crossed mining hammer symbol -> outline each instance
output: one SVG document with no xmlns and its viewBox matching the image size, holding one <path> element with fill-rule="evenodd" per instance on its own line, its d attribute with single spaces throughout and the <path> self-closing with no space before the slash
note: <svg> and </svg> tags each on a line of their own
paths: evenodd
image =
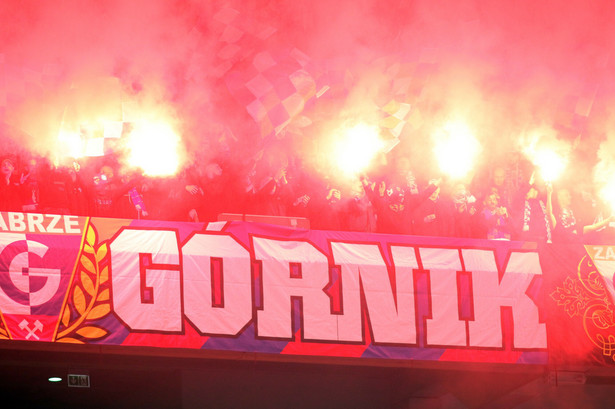
<svg viewBox="0 0 615 409">
<path fill-rule="evenodd" d="M 43 329 L 43 324 L 38 320 L 37 319 L 34 323 L 34 328 L 32 329 L 29 328 L 29 323 L 25 318 L 19 325 L 20 329 L 24 330 L 24 329 L 28 331 L 28 335 L 24 338 L 29 339 L 31 338 L 29 337 L 33 337 L 39 340 L 41 339 L 34 333 L 38 330 L 41 333 Z"/>
</svg>

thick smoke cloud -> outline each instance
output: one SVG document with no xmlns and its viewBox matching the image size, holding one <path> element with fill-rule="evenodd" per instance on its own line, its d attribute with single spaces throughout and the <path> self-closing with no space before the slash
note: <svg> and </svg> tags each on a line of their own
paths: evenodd
<svg viewBox="0 0 615 409">
<path fill-rule="evenodd" d="M 344 92 L 335 93 L 335 86 L 319 100 L 306 107 L 302 114 L 315 123 L 326 110 L 327 119 L 337 116 L 330 108 L 340 109 L 340 115 L 363 115 L 367 107 L 381 105 L 396 97 L 412 104 L 414 122 L 405 129 L 402 143 L 392 153 L 413 155 L 418 166 L 431 166 L 429 134 L 449 118 L 462 118 L 475 132 L 488 152 L 503 154 L 517 150 L 522 134 L 547 127 L 568 143 L 577 145 L 575 152 L 589 171 L 596 162 L 599 145 L 608 140 L 607 126 L 612 122 L 609 105 L 613 98 L 611 50 L 615 32 L 611 25 L 615 8 L 610 1 L 548 1 L 427 0 L 382 2 L 373 0 L 309 1 L 230 1 L 226 2 L 119 0 L 101 2 L 69 0 L 50 2 L 4 0 L 0 5 L 0 52 L 4 62 L 5 123 L 24 136 L 29 148 L 51 151 L 62 120 L 82 120 L 102 115 L 122 116 L 122 102 L 131 101 L 173 122 L 180 129 L 189 152 L 214 155 L 231 145 L 246 152 L 258 145 L 253 120 L 229 92 L 220 69 L 222 38 L 229 31 L 215 16 L 227 6 L 237 11 L 242 22 L 271 27 L 273 34 L 257 45 L 273 52 L 294 47 L 306 54 L 320 75 L 317 86 L 332 85 L 332 73 L 345 73 Z M 15 66 L 35 75 L 37 86 L 24 91 L 12 82 Z M 413 67 L 405 89 L 394 84 L 407 65 Z M 240 64 L 254 54 L 254 48 L 241 49 L 232 63 Z M 322 127 L 312 126 L 305 130 L 304 138 L 318 138 Z M 114 89 L 99 85 L 110 79 L 118 81 Z"/>
</svg>

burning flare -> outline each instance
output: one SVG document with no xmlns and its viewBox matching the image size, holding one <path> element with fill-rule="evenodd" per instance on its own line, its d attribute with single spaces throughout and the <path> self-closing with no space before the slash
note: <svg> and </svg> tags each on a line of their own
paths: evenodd
<svg viewBox="0 0 615 409">
<path fill-rule="evenodd" d="M 608 204 L 611 210 L 611 212 L 615 214 L 615 162 L 606 151 L 607 145 L 601 147 L 599 154 L 599 156 L 602 156 L 599 162 L 594 169 L 594 183 L 601 200 Z"/>
<path fill-rule="evenodd" d="M 78 133 L 74 132 L 70 132 L 65 130 L 61 130 L 58 136 L 58 156 L 63 157 L 69 157 L 77 159 L 83 157 L 85 148 L 84 143 L 81 137 Z"/>
<path fill-rule="evenodd" d="M 522 148 L 523 154 L 537 167 L 540 174 L 544 181 L 550 183 L 555 181 L 559 178 L 566 168 L 568 160 L 568 156 L 571 147 L 564 142 L 559 140 L 552 134 L 552 130 L 545 129 L 540 131 L 535 131 L 526 138 L 521 138 Z"/>
<path fill-rule="evenodd" d="M 347 176 L 356 175 L 365 170 L 370 164 L 374 158 L 382 149 L 384 145 L 380 138 L 378 128 L 374 126 L 370 126 L 364 123 L 360 123 L 352 127 L 340 130 L 337 139 L 334 140 L 331 152 L 333 161 L 338 168 Z"/>
<path fill-rule="evenodd" d="M 434 140 L 434 152 L 436 159 L 441 171 L 445 174 L 454 179 L 461 179 L 468 175 L 474 166 L 476 157 L 481 150 L 481 145 L 470 130 L 465 124 L 458 122 L 450 122 L 445 124 L 443 128 L 433 136 Z"/>
<path fill-rule="evenodd" d="M 565 156 L 561 155 L 554 150 L 550 150 L 545 148 L 534 152 L 530 160 L 537 166 L 542 177 L 547 182 L 552 182 L 558 179 L 565 169 L 567 164 L 567 160 Z"/>
<path fill-rule="evenodd" d="M 607 182 L 604 185 L 600 190 L 599 194 L 602 200 L 608 204 L 610 208 L 612 213 L 615 214 L 615 179 L 612 179 Z"/>
<path fill-rule="evenodd" d="M 127 159 L 129 166 L 142 169 L 145 175 L 152 176 L 171 176 L 177 173 L 180 163 L 180 136 L 173 130 L 169 124 L 157 122 L 138 122 L 132 131 L 127 137 L 126 146 L 128 149 L 128 157 Z"/>
</svg>

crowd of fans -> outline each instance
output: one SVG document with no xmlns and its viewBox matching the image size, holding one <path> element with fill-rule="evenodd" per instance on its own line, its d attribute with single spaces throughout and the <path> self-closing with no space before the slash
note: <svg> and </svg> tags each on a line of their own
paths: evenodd
<svg viewBox="0 0 615 409">
<path fill-rule="evenodd" d="M 174 177 L 158 178 L 146 177 L 138 173 L 121 171 L 121 167 L 108 158 L 79 165 L 76 161 L 70 166 L 54 166 L 47 158 L 4 155 L 1 163 L 0 210 L 122 218 L 208 222 L 217 220 L 219 213 L 231 213 L 302 217 L 309 219 L 311 228 L 319 229 L 502 240 L 521 240 L 543 242 L 611 242 L 615 236 L 615 219 L 606 205 L 596 198 L 590 186 L 555 187 L 540 180 L 532 168 L 511 170 L 509 166 L 493 166 L 478 174 L 468 183 L 415 174 L 409 159 L 399 155 L 351 181 L 309 169 L 296 158 L 288 157 L 286 152 L 272 151 L 242 168 L 230 165 L 228 159 L 218 159 L 192 165 Z"/>
</svg>

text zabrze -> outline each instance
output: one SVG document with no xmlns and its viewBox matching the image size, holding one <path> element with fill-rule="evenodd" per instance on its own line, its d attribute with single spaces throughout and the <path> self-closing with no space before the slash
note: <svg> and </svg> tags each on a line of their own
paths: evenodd
<svg viewBox="0 0 615 409">
<path fill-rule="evenodd" d="M 43 214 L 35 213 L 4 212 L 0 212 L 0 231 L 5 232 L 31 233 L 68 234 L 80 234 L 83 227 L 78 216 L 70 215 Z"/>
</svg>

